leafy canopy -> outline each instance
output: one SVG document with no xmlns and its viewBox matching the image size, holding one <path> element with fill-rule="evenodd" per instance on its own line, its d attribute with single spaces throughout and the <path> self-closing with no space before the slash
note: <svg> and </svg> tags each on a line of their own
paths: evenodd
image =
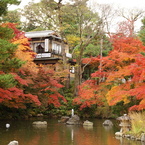
<svg viewBox="0 0 145 145">
<path fill-rule="evenodd" d="M 13 4 L 16 5 L 20 4 L 20 1 L 18 0 L 1 0 L 0 3 L 0 16 L 5 15 L 7 12 L 8 6 Z"/>
<path fill-rule="evenodd" d="M 145 51 L 145 46 L 143 46 L 141 41 L 139 39 L 130 37 L 123 37 L 125 36 L 119 34 L 112 37 L 113 48 L 114 48 L 109 54 L 108 56 L 102 58 L 102 69 L 101 71 L 99 70 L 92 74 L 92 76 L 91 80 L 84 82 L 80 87 L 79 91 L 79 95 L 74 101 L 77 103 L 81 104 L 81 107 L 86 101 L 88 105 L 89 106 L 95 102 L 95 103 L 99 105 L 100 101 L 95 99 L 101 98 L 103 103 L 108 102 L 110 106 L 113 106 L 120 102 L 124 101 L 124 104 L 130 104 L 131 102 L 130 110 L 141 110 L 145 109 L 145 99 L 144 92 L 145 72 L 144 65 L 145 59 L 144 55 L 142 55 Z M 84 84 L 87 84 L 87 87 L 84 87 Z M 86 88 L 90 88 L 89 91 L 91 92 L 86 92 L 89 90 Z M 99 59 L 95 62 L 98 63 Z M 106 102 L 105 100 L 106 97 Z"/>
</svg>

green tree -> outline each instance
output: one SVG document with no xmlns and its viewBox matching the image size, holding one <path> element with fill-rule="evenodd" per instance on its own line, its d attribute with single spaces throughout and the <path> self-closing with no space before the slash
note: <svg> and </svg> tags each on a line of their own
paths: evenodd
<svg viewBox="0 0 145 145">
<path fill-rule="evenodd" d="M 141 20 L 142 24 L 141 28 L 139 32 L 139 36 L 144 45 L 145 45 L 145 17 Z"/>
<path fill-rule="evenodd" d="M 2 22 L 7 23 L 8 22 L 12 23 L 16 23 L 17 24 L 17 28 L 20 29 L 21 29 L 21 16 L 19 11 L 18 10 L 14 10 L 12 11 L 8 11 L 6 15 L 2 16 Z"/>
<path fill-rule="evenodd" d="M 61 37 L 66 39 L 68 43 L 72 50 L 76 60 L 75 71 L 75 94 L 77 94 L 77 86 L 81 84 L 82 74 L 83 73 L 82 66 L 82 58 L 84 57 L 84 53 L 87 47 L 89 48 L 87 49 L 92 49 L 95 47 L 91 47 L 92 40 L 96 38 L 100 35 L 104 35 L 103 31 L 101 27 L 102 23 L 102 19 L 99 18 L 98 13 L 94 12 L 91 11 L 87 4 L 88 0 L 72 0 L 73 3 L 63 3 L 63 0 L 58 0 L 60 1 L 56 2 L 53 0 L 43 0 L 39 3 L 35 4 L 36 3 L 31 3 L 25 7 L 23 11 L 23 15 L 25 15 L 28 24 L 31 24 L 31 26 L 36 26 L 39 30 L 39 28 L 44 29 L 50 29 L 59 32 L 61 35 Z M 64 65 L 66 63 L 65 58 L 63 58 Z M 100 37 L 98 37 L 98 38 L 100 42 Z"/>
<path fill-rule="evenodd" d="M 97 38 L 94 38 L 91 42 L 86 48 L 84 52 L 84 56 L 82 56 L 86 58 L 89 57 L 96 57 L 100 55 L 100 48 L 101 46 L 100 41 L 100 37 L 97 36 Z M 112 49 L 112 46 L 110 42 L 108 37 L 104 34 L 103 39 L 103 45 L 102 56 L 107 56 L 109 51 Z"/>
<path fill-rule="evenodd" d="M 22 11 L 22 15 L 26 18 L 26 20 L 23 24 L 23 29 L 24 31 L 39 30 L 55 30 L 57 26 L 56 11 L 57 3 L 53 0 L 41 0 L 41 2 L 37 3 L 31 2 L 27 5 L 26 5 Z"/>
<path fill-rule="evenodd" d="M 8 10 L 8 6 L 13 4 L 16 5 L 20 4 L 20 1 L 18 0 L 1 0 L 0 3 L 0 16 L 5 15 L 6 14 Z"/>
<path fill-rule="evenodd" d="M 15 24 L 9 23 L 4 23 L 0 25 L 1 34 L 0 37 L 0 105 L 6 106 L 10 108 L 26 108 L 27 104 L 31 104 L 30 106 L 36 105 L 40 105 L 40 101 L 39 101 L 37 96 L 32 94 L 23 89 L 26 85 L 27 87 L 29 83 L 26 79 L 24 71 L 21 70 L 22 66 L 27 62 L 16 56 L 18 50 L 19 52 L 22 47 L 24 47 L 25 48 L 26 58 L 28 54 L 29 53 L 26 52 L 30 50 L 26 49 L 26 45 L 28 47 L 24 41 L 29 41 L 25 38 L 24 33 L 15 28 Z"/>
<path fill-rule="evenodd" d="M 23 62 L 18 59 L 14 57 L 15 52 L 17 48 L 17 45 L 12 44 L 9 40 L 13 38 L 13 33 L 12 29 L 11 29 L 7 27 L 1 27 L 0 25 L 0 83 L 2 88 L 6 88 L 11 87 L 15 85 L 13 75 L 9 73 L 14 72 L 16 71 L 14 70 L 16 70 L 21 67 L 21 65 L 25 62 Z"/>
<path fill-rule="evenodd" d="M 99 34 L 100 36 L 101 32 L 100 26 L 102 22 L 97 13 L 93 13 L 87 5 L 87 0 L 77 1 L 79 0 L 73 0 L 74 4 L 67 7 L 66 6 L 64 18 L 65 20 L 66 18 L 68 23 L 63 23 L 65 24 L 64 31 L 67 35 L 67 37 L 68 39 L 70 34 L 74 36 L 77 40 L 75 46 L 71 49 L 73 49 L 73 55 L 76 61 L 75 70 L 75 82 L 74 86 L 75 90 L 74 91 L 74 95 L 77 95 L 77 86 L 81 84 L 82 80 L 83 69 L 82 66 L 82 59 L 84 56 L 85 51 L 88 46 L 88 49 L 91 44 L 93 39 L 95 39 Z M 91 47 L 90 49 L 92 49 Z"/>
</svg>

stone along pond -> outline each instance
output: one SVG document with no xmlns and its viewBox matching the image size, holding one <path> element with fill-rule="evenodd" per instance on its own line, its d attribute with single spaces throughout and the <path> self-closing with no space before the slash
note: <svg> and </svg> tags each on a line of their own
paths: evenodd
<svg viewBox="0 0 145 145">
<path fill-rule="evenodd" d="M 45 119 L 46 122 L 47 120 L 47 126 L 41 127 L 33 126 L 32 123 L 36 120 L 6 121 L 0 121 L 0 145 L 7 145 L 10 141 L 15 140 L 19 141 L 19 145 L 144 145 L 140 143 L 142 142 L 137 141 L 133 141 L 125 139 L 115 137 L 115 132 L 120 130 L 118 129 L 121 129 L 117 126 L 116 121 L 117 120 L 113 120 L 114 125 L 113 126 L 113 127 L 104 126 L 102 125 L 104 121 L 103 119 L 90 119 L 89 121 L 94 122 L 93 127 L 89 127 L 80 125 L 68 125 L 60 123 L 59 124 L 57 119 Z M 7 129 L 6 128 L 6 124 L 9 123 L 11 128 Z"/>
</svg>

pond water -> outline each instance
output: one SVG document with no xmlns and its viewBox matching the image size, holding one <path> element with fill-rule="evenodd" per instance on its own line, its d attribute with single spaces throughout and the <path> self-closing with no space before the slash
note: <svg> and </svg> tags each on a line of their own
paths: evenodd
<svg viewBox="0 0 145 145">
<path fill-rule="evenodd" d="M 88 127 L 84 127 L 81 125 L 67 125 L 60 123 L 59 124 L 57 119 L 44 119 L 46 120 L 48 124 L 46 128 L 37 128 L 32 125 L 33 120 L 10 121 L 0 121 L 0 145 L 7 145 L 10 141 L 15 140 L 19 141 L 19 145 L 145 145 L 140 143 L 142 142 L 138 141 L 132 141 L 125 139 L 122 140 L 121 138 L 116 139 L 114 133 L 120 130 L 117 126 L 116 121 L 113 121 L 114 125 L 112 128 L 106 127 L 105 127 L 101 124 L 105 121 L 101 119 L 91 119 L 88 121 L 92 121 L 94 124 L 93 128 Z M 11 125 L 9 129 L 6 129 L 5 124 L 10 122 L 10 126 Z"/>
</svg>

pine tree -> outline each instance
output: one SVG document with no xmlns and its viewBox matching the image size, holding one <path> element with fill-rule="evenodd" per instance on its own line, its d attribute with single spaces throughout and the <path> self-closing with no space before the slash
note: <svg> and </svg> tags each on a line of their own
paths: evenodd
<svg viewBox="0 0 145 145">
<path fill-rule="evenodd" d="M 12 73 L 11 75 L 12 72 L 16 72 L 17 69 L 21 67 L 24 62 L 19 59 L 14 57 L 16 49 L 17 49 L 17 45 L 11 43 L 10 40 L 13 36 L 13 32 L 10 28 L 6 27 L 2 27 L 1 25 L 0 30 L 0 87 L 3 88 L 7 88 L 12 87 L 16 84 L 15 83 Z"/>
<path fill-rule="evenodd" d="M 21 2 L 17 0 L 1 0 L 0 3 L 0 16 L 1 16 L 7 13 L 8 5 L 11 4 L 9 5 L 13 4 L 17 5 Z"/>
</svg>

